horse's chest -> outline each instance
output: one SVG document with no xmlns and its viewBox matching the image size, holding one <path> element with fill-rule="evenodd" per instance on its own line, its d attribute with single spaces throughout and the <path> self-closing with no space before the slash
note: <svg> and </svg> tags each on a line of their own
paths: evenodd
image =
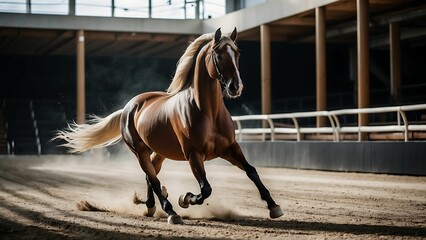
<svg viewBox="0 0 426 240">
<path fill-rule="evenodd" d="M 226 131 L 227 127 L 220 123 L 216 123 L 209 121 L 205 122 L 201 121 L 193 130 L 192 128 L 191 145 L 205 154 L 207 158 L 212 158 L 216 157 L 222 153 L 232 142 L 233 135 L 231 131 Z"/>
</svg>

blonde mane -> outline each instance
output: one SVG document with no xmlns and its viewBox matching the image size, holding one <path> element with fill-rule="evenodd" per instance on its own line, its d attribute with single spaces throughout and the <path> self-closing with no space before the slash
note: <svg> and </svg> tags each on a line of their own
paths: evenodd
<svg viewBox="0 0 426 240">
<path fill-rule="evenodd" d="M 215 34 L 209 32 L 208 34 L 204 34 L 199 37 L 190 44 L 186 49 L 184 53 L 178 61 L 176 71 L 171 83 L 167 90 L 167 92 L 171 94 L 175 94 L 181 91 L 186 85 L 188 81 L 188 74 L 192 66 L 194 61 L 196 58 L 196 54 L 200 46 L 213 39 Z"/>
</svg>

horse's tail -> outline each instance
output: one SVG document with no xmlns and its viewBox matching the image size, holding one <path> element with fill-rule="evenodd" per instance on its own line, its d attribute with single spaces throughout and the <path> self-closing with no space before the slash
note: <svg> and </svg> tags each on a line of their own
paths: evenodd
<svg viewBox="0 0 426 240">
<path fill-rule="evenodd" d="M 64 130 L 59 130 L 56 135 L 52 140 L 63 140 L 67 143 L 60 145 L 69 148 L 69 153 L 78 153 L 83 152 L 90 149 L 104 147 L 113 144 L 117 143 L 121 138 L 120 125 L 120 120 L 123 110 L 121 109 L 111 114 L 104 118 L 93 116 L 91 120 L 89 120 L 87 124 L 77 124 L 75 123 L 68 125 L 68 128 Z"/>
</svg>

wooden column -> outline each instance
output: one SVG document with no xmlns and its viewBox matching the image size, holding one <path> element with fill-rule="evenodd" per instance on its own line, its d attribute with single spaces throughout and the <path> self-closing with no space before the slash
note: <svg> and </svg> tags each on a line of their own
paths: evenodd
<svg viewBox="0 0 426 240">
<path fill-rule="evenodd" d="M 76 73 L 77 90 L 76 97 L 77 95 L 76 123 L 81 124 L 85 123 L 85 41 L 84 30 L 78 30 L 76 38 L 76 66 L 77 68 Z"/>
<path fill-rule="evenodd" d="M 270 31 L 270 27 L 264 24 L 260 26 L 260 33 L 261 37 L 260 41 L 261 47 L 261 88 L 262 114 L 267 114 L 271 113 L 271 52 Z"/>
<path fill-rule="evenodd" d="M 315 9 L 316 17 L 316 111 L 325 111 L 327 107 L 326 80 L 326 47 L 325 26 L 325 22 L 326 16 L 325 7 L 320 7 Z M 317 127 L 322 127 L 326 126 L 326 117 L 317 117 Z"/>
<path fill-rule="evenodd" d="M 369 107 L 370 102 L 369 79 L 369 36 L 368 30 L 369 28 L 368 24 L 369 20 L 369 0 L 357 0 L 357 45 L 358 59 L 357 63 L 358 73 L 358 108 L 365 108 Z M 364 114 L 359 114 L 358 117 L 360 126 L 367 125 L 369 121 L 368 119 L 368 115 Z M 367 134 L 362 134 L 360 138 L 363 140 L 367 138 Z"/>
<path fill-rule="evenodd" d="M 399 23 L 394 22 L 389 24 L 390 40 L 390 54 L 391 84 L 390 82 L 391 90 L 391 96 L 394 103 L 399 103 L 399 91 L 401 83 L 401 78 L 400 55 L 400 27 Z"/>
</svg>

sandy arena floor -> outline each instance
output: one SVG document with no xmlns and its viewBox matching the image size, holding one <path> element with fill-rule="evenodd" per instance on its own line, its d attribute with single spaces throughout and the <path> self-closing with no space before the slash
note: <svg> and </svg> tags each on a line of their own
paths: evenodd
<svg viewBox="0 0 426 240">
<path fill-rule="evenodd" d="M 168 190 L 170 199 L 175 209 L 184 219 L 186 225 L 168 225 L 166 217 L 157 203 L 157 212 L 155 218 L 144 217 L 145 205 L 133 205 L 132 199 L 135 191 L 145 198 L 146 186 L 145 177 L 134 158 L 101 160 L 100 156 L 26 156 L 12 157 L 0 156 L 0 239 L 133 239 L 149 238 L 228 239 L 364 239 L 378 238 L 393 239 L 426 238 L 426 177 L 400 176 L 352 173 L 343 173 L 271 168 L 257 168 L 261 178 L 285 213 L 283 217 L 272 220 L 268 218 L 268 212 L 254 185 L 242 171 L 220 160 L 206 164 L 206 169 L 214 194 L 201 206 L 192 206 L 188 209 L 181 209 L 177 203 L 178 196 L 189 191 L 198 193 L 199 189 L 187 163 L 166 161 L 159 177 Z M 109 212 L 79 211 L 76 206 L 81 201 L 87 201 Z"/>
</svg>

